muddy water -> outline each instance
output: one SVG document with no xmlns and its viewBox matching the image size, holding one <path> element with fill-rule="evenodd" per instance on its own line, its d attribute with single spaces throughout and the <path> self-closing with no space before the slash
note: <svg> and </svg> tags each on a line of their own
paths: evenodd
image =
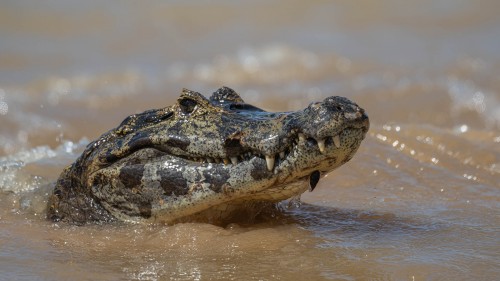
<svg viewBox="0 0 500 281">
<path fill-rule="evenodd" d="M 68 3 L 64 1 L 3 1 L 0 8 L 0 280 L 361 280 L 497 280 L 500 273 L 500 24 L 498 1 L 385 1 L 307 1 L 283 1 L 243 3 L 203 2 L 140 2 Z M 116 125 L 128 114 L 172 104 L 183 86 L 207 94 L 224 84 L 240 92 L 246 101 L 269 110 L 296 110 L 331 95 L 347 96 L 366 109 L 373 125 L 354 160 L 328 175 L 313 192 L 302 195 L 302 206 L 286 209 L 277 218 L 249 225 L 212 226 L 208 224 L 71 226 L 47 222 L 44 218 L 46 194 L 64 166 L 74 161 L 88 142 Z"/>
</svg>

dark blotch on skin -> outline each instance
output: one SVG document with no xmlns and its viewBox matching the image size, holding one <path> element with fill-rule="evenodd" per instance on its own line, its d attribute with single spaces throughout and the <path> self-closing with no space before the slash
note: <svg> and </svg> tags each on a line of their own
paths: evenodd
<svg viewBox="0 0 500 281">
<path fill-rule="evenodd" d="M 183 138 L 179 138 L 171 136 L 166 142 L 166 144 L 173 147 L 177 147 L 183 150 L 184 150 L 189 146 L 190 142 Z"/>
<path fill-rule="evenodd" d="M 139 206 L 139 210 L 140 214 L 143 218 L 150 218 L 152 214 L 152 206 L 150 202 L 144 202 Z"/>
<path fill-rule="evenodd" d="M 317 169 L 316 171 L 312 172 L 309 178 L 310 189 L 311 193 L 315 188 L 320 179 L 320 173 Z"/>
<path fill-rule="evenodd" d="M 143 175 L 144 171 L 144 165 L 134 165 L 130 166 L 124 166 L 120 172 L 119 177 L 120 181 L 124 184 L 124 186 L 128 188 L 132 188 L 137 187 L 141 185 L 141 179 Z"/>
<path fill-rule="evenodd" d="M 115 162 L 120 159 L 117 155 L 113 154 L 109 153 L 111 154 L 106 154 L 105 157 L 105 161 L 102 162 L 112 163 Z"/>
<path fill-rule="evenodd" d="M 130 141 L 129 144 L 131 151 L 136 151 L 142 148 L 150 147 L 152 146 L 152 142 L 149 135 L 145 132 L 137 132 Z"/>
<path fill-rule="evenodd" d="M 159 174 L 160 178 L 160 184 L 163 190 L 163 193 L 167 196 L 178 196 L 187 194 L 188 190 L 187 183 L 180 173 L 174 170 L 170 170 L 162 169 Z"/>
<path fill-rule="evenodd" d="M 273 174 L 273 173 L 268 171 L 267 168 L 265 169 L 254 169 L 251 171 L 251 175 L 254 180 L 261 180 L 272 176 Z M 264 159 L 259 160 L 263 163 L 260 164 L 264 167 L 266 167 L 266 163 Z"/>
<path fill-rule="evenodd" d="M 211 189 L 215 192 L 221 192 L 222 188 L 226 183 L 226 179 L 230 177 L 228 170 L 216 167 L 215 169 L 217 170 L 213 171 L 205 171 L 203 172 L 204 176 L 206 179 L 211 179 L 209 180 L 210 184 L 210 189 Z"/>
</svg>

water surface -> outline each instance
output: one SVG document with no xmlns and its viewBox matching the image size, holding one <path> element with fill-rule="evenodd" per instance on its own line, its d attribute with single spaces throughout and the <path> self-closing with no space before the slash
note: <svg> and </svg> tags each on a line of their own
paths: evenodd
<svg viewBox="0 0 500 281">
<path fill-rule="evenodd" d="M 236 2 L 214 1 L 190 2 L 178 1 L 71 2 L 3 1 L 0 8 L 0 280 L 420 280 L 496 280 L 500 274 L 500 79 L 500 22 L 498 1 L 384 1 L 271 1 Z M 129 114 L 173 104 L 184 86 L 208 95 L 224 84 L 238 91 L 248 103 L 273 111 L 297 110 L 333 94 L 349 97 L 367 110 L 371 121 L 370 131 L 354 159 L 322 180 L 313 192 L 302 195 L 302 206 L 285 210 L 281 216 L 269 221 L 220 227 L 208 224 L 146 225 L 95 225 L 79 227 L 47 222 L 44 216 L 46 195 L 62 169 L 76 159 L 88 142 L 117 125 Z"/>
</svg>

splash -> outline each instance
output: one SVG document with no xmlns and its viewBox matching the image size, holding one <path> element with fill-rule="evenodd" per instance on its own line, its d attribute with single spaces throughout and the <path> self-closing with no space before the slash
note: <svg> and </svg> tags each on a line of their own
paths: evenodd
<svg viewBox="0 0 500 281">
<path fill-rule="evenodd" d="M 77 144 L 70 141 L 64 141 L 61 145 L 54 149 L 47 146 L 40 146 L 30 149 L 20 151 L 16 153 L 4 157 L 0 157 L 0 191 L 6 192 L 21 193 L 35 190 L 41 186 L 53 180 L 57 177 L 57 171 L 61 170 L 65 163 L 69 162 L 76 157 L 89 141 L 86 139 L 81 139 Z M 44 175 L 43 171 L 54 171 Z M 37 170 L 40 174 L 37 175 Z"/>
</svg>

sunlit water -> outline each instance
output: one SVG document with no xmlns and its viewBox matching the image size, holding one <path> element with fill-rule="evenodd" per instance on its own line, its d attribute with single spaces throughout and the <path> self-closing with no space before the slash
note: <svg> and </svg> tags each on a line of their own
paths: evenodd
<svg viewBox="0 0 500 281">
<path fill-rule="evenodd" d="M 229 4 L 220 1 L 196 3 L 111 2 L 99 4 L 26 1 L 0 3 L 0 280 L 319 280 L 497 280 L 500 275 L 500 95 L 500 7 L 496 1 L 370 1 L 296 2 L 283 1 Z M 302 206 L 293 206 L 274 219 L 249 225 L 214 226 L 209 224 L 72 226 L 47 222 L 44 215 L 47 193 L 63 168 L 76 159 L 88 142 L 121 122 L 129 114 L 174 103 L 182 87 L 208 94 L 224 84 L 234 89 L 248 102 L 265 109 L 277 111 L 297 110 L 333 94 L 349 97 L 367 110 L 371 121 L 370 132 L 352 161 L 325 177 L 312 193 L 302 195 Z"/>
</svg>

